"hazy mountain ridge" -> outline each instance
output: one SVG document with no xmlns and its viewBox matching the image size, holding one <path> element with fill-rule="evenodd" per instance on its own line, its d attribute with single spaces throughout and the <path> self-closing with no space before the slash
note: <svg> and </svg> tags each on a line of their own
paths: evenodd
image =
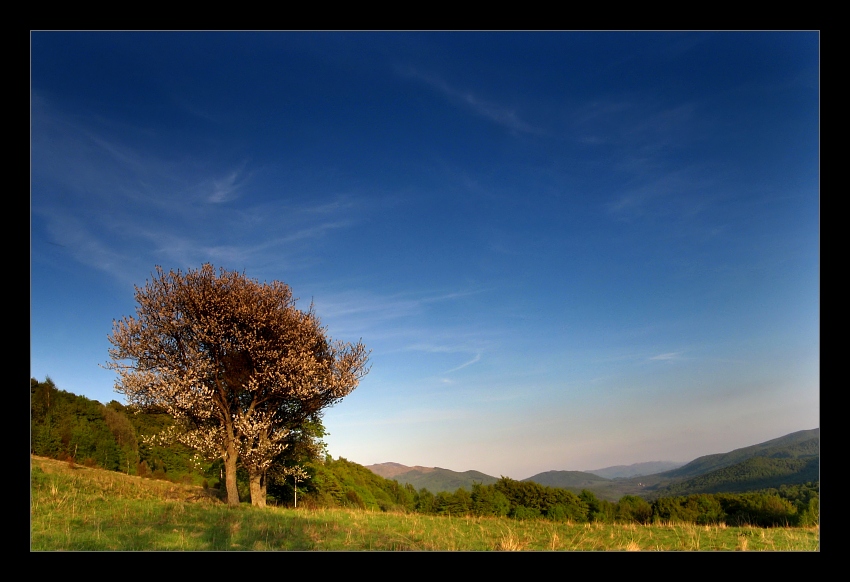
<svg viewBox="0 0 850 582">
<path fill-rule="evenodd" d="M 407 466 L 397 463 L 382 463 L 367 466 L 373 473 L 388 479 L 393 479 L 402 484 L 409 484 L 418 490 L 424 487 L 433 493 L 446 492 L 455 492 L 459 487 L 470 491 L 474 483 L 489 485 L 497 482 L 498 478 L 473 470 L 458 472 L 437 467 Z"/>
<path fill-rule="evenodd" d="M 432 472 L 438 468 L 434 467 L 430 468 L 421 466 L 408 466 L 398 463 L 388 462 L 366 466 L 366 467 L 379 476 L 389 479 L 395 479 L 397 475 L 399 475 L 413 471 L 418 471 L 423 473 Z"/>
<path fill-rule="evenodd" d="M 819 428 L 808 430 L 798 431 L 769 441 L 738 449 L 725 453 L 702 456 L 688 463 L 677 469 L 660 473 L 656 476 L 671 479 L 684 479 L 701 475 L 739 463 L 754 457 L 796 458 L 808 456 L 819 455 Z"/>
<path fill-rule="evenodd" d="M 652 461 L 650 462 L 644 462 L 627 465 L 620 465 L 591 470 L 586 470 L 583 472 L 592 474 L 609 479 L 622 479 L 660 473 L 664 471 L 669 471 L 680 467 L 686 464 L 686 462 L 663 461 Z"/>
<path fill-rule="evenodd" d="M 611 480 L 591 473 L 576 471 L 549 471 L 543 472 L 522 480 L 527 481 L 534 482 L 544 486 L 566 488 L 564 489 L 588 488 Z"/>
<path fill-rule="evenodd" d="M 796 485 L 819 481 L 819 456 L 815 456 L 799 458 L 755 456 L 743 461 L 696 477 L 654 488 L 646 497 L 659 497 L 680 496 L 701 493 L 720 493 L 777 488 L 783 485 Z"/>
<path fill-rule="evenodd" d="M 739 492 L 811 482 L 819 480 L 819 428 L 796 432 L 765 442 L 724 453 L 702 456 L 688 463 L 678 463 L 661 461 L 609 467 L 592 471 L 547 471 L 522 480 L 546 486 L 563 488 L 577 492 L 587 488 L 600 498 L 615 501 L 624 495 L 638 495 L 649 498 L 708 492 Z M 452 492 L 461 487 L 470 490 L 473 483 L 492 484 L 499 479 L 477 471 L 458 472 L 439 468 L 409 467 L 396 463 L 383 463 L 366 467 L 379 475 L 405 483 L 409 483 L 418 489 L 425 488 L 435 493 L 442 491 Z M 676 468 L 654 473 L 642 473 L 653 467 L 663 467 L 673 463 Z M 606 477 L 604 473 L 618 475 L 632 470 L 632 477 Z"/>
</svg>

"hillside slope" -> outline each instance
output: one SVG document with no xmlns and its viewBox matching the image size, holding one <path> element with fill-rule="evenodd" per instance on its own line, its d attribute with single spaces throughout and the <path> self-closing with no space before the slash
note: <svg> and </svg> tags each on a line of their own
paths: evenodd
<svg viewBox="0 0 850 582">
<path fill-rule="evenodd" d="M 692 478 L 734 465 L 755 457 L 762 457 L 783 459 L 811 457 L 819 455 L 819 428 L 787 434 L 782 437 L 747 447 L 720 454 L 716 454 L 700 457 L 677 469 L 660 473 L 656 475 L 665 479 L 678 480 Z"/>
<path fill-rule="evenodd" d="M 445 492 L 455 492 L 459 487 L 471 491 L 473 484 L 477 483 L 485 485 L 489 485 L 497 482 L 498 478 L 473 470 L 458 472 L 437 467 L 426 467 L 418 466 L 410 467 L 396 463 L 384 463 L 366 466 L 373 472 L 385 478 L 397 480 L 400 484 L 410 484 L 417 490 L 424 488 L 434 493 Z"/>
<path fill-rule="evenodd" d="M 610 480 L 591 473 L 576 471 L 547 471 L 522 480 L 533 482 L 546 486 L 563 488 L 573 490 L 593 487 L 593 486 L 609 482 Z"/>
<path fill-rule="evenodd" d="M 797 485 L 819 481 L 819 457 L 789 458 L 754 457 L 744 461 L 689 479 L 654 489 L 647 497 L 681 496 L 702 493 L 719 493 L 752 491 L 779 487 L 783 485 Z"/>
<path fill-rule="evenodd" d="M 685 464 L 684 462 L 662 461 L 655 461 L 651 462 L 645 462 L 628 465 L 620 465 L 591 470 L 586 470 L 583 472 L 592 474 L 609 479 L 624 479 L 641 476 L 654 474 L 679 468 Z"/>
</svg>

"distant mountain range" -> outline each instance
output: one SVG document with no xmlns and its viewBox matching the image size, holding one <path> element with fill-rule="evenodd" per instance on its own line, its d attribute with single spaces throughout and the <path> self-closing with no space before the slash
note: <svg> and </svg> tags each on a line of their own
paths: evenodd
<svg viewBox="0 0 850 582">
<path fill-rule="evenodd" d="M 646 475 L 650 475 L 675 469 L 684 465 L 686 462 L 661 461 L 645 462 L 628 465 L 620 465 L 597 469 L 584 471 L 608 479 L 622 479 Z"/>
<path fill-rule="evenodd" d="M 694 477 L 737 464 L 754 457 L 783 458 L 795 458 L 819 456 L 819 428 L 800 431 L 762 443 L 720 454 L 707 455 L 696 459 L 676 469 L 660 473 L 660 476 L 677 479 Z"/>
<path fill-rule="evenodd" d="M 396 463 L 384 463 L 366 466 L 373 472 L 382 477 L 395 480 L 402 484 L 410 484 L 417 490 L 424 488 L 434 493 L 443 491 L 454 492 L 460 487 L 471 491 L 473 483 L 479 483 L 485 485 L 496 483 L 499 479 L 474 470 L 459 472 L 437 467 L 407 466 Z"/>
<path fill-rule="evenodd" d="M 588 489 L 610 480 L 600 476 L 586 472 L 574 471 L 549 471 L 537 474 L 521 481 L 531 481 L 545 486 L 566 488 L 567 489 Z"/>
<path fill-rule="evenodd" d="M 489 484 L 497 482 L 498 478 L 476 471 L 458 472 L 437 467 L 409 466 L 397 463 L 390 462 L 366 466 L 374 473 L 384 478 L 396 480 L 403 484 L 411 483 L 417 490 L 423 487 L 433 492 L 446 491 L 452 492 L 461 487 L 470 490 L 473 483 Z M 588 488 L 606 481 L 650 474 L 683 466 L 683 462 L 658 461 L 660 462 L 647 462 L 626 466 L 621 465 L 590 471 L 550 471 L 538 474 L 523 480 L 535 482 L 542 485 L 566 488 Z"/>
<path fill-rule="evenodd" d="M 649 491 L 651 497 L 705 493 L 732 492 L 768 488 L 819 480 L 819 428 L 810 430 L 800 431 L 752 446 L 734 450 L 727 453 L 703 456 L 679 468 L 652 476 L 660 480 Z"/>
<path fill-rule="evenodd" d="M 664 461 L 642 463 L 626 466 L 616 466 L 590 471 L 549 471 L 524 479 L 546 486 L 565 488 L 577 492 L 587 488 L 600 498 L 616 501 L 626 494 L 638 495 L 650 499 L 662 496 L 685 495 L 697 493 L 740 492 L 802 483 L 819 480 L 819 428 L 797 432 L 762 443 L 724 453 L 702 456 L 688 463 Z M 462 487 L 470 491 L 474 482 L 489 485 L 496 482 L 498 478 L 476 471 L 457 472 L 436 467 L 407 466 L 396 463 L 384 463 L 367 466 L 371 471 L 385 478 L 412 485 L 416 489 L 426 488 L 434 493 L 442 491 L 452 492 Z"/>
</svg>

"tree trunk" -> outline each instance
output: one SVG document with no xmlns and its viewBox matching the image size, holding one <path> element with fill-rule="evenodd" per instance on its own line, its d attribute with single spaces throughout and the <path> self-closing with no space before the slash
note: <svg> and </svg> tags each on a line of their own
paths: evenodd
<svg viewBox="0 0 850 582">
<path fill-rule="evenodd" d="M 249 478 L 250 486 L 251 502 L 253 506 L 262 507 L 266 507 L 266 488 L 264 474 L 262 473 L 255 473 L 251 472 Z"/>
<path fill-rule="evenodd" d="M 232 447 L 228 447 L 228 450 L 224 457 L 226 490 L 227 492 L 227 501 L 228 505 L 239 506 L 239 496 L 236 479 L 237 463 L 237 455 L 236 450 Z"/>
</svg>

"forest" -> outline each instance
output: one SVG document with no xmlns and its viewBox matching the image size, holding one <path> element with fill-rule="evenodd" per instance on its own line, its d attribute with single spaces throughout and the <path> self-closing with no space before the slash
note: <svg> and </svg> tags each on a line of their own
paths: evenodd
<svg viewBox="0 0 850 582">
<path fill-rule="evenodd" d="M 522 520 L 528 519 L 580 523 L 682 523 L 775 526 L 817 526 L 819 519 L 819 480 L 767 488 L 758 491 L 709 493 L 661 496 L 649 501 L 637 495 L 625 495 L 615 502 L 600 499 L 586 488 L 580 492 L 502 477 L 492 485 L 475 484 L 469 489 L 434 493 L 379 476 L 357 463 L 328 456 L 323 445 L 324 428 L 318 419 L 295 436 L 273 466 L 268 485 L 269 505 L 293 505 L 297 486 L 299 507 L 353 507 L 373 511 L 455 516 L 502 516 Z M 42 381 L 31 379 L 31 454 L 146 478 L 193 484 L 209 489 L 224 497 L 222 460 L 210 461 L 178 442 L 167 442 L 158 437 L 174 424 L 168 414 L 137 411 L 114 400 L 107 405 L 58 389 L 49 377 Z M 236 476 L 241 501 L 250 499 L 248 473 L 240 468 Z M 295 484 L 292 467 L 302 467 L 306 476 Z"/>
</svg>

